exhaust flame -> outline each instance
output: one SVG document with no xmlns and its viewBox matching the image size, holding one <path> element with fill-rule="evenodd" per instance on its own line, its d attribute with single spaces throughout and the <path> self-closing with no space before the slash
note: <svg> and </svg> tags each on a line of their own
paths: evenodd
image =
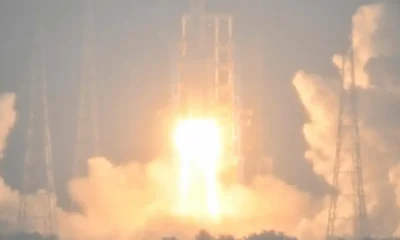
<svg viewBox="0 0 400 240">
<path fill-rule="evenodd" d="M 187 119 L 179 122 L 175 132 L 175 146 L 179 156 L 179 178 L 178 209 L 181 214 L 198 217 L 206 215 L 214 219 L 218 218 L 220 214 L 220 206 L 218 176 L 218 169 L 219 161 L 222 149 L 222 140 L 219 126 L 216 120 L 212 119 Z"/>
</svg>

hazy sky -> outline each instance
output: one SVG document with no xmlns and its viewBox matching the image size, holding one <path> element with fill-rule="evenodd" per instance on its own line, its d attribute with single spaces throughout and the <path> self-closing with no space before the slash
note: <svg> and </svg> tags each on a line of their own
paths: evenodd
<svg viewBox="0 0 400 240">
<path fill-rule="evenodd" d="M 314 174 L 300 174 L 311 170 L 304 160 L 305 145 L 302 128 L 306 116 L 291 81 L 295 72 L 300 69 L 332 77 L 337 73 L 331 63 L 332 55 L 346 48 L 352 15 L 360 5 L 377 1 L 361 0 L 273 0 L 213 0 L 210 7 L 218 11 L 232 12 L 235 17 L 235 37 L 241 52 L 263 52 L 263 77 L 256 79 L 243 79 L 245 91 L 254 93 L 260 99 L 255 110 L 262 113 L 265 126 L 265 146 L 268 155 L 275 159 L 275 171 L 289 182 L 314 193 L 318 193 L 317 177 L 303 178 Z M 125 162 L 131 160 L 144 160 L 151 157 L 149 121 L 168 98 L 168 64 L 171 60 L 168 49 L 176 43 L 180 15 L 187 7 L 186 0 L 114 0 L 94 0 L 97 80 L 99 91 L 99 114 L 101 142 L 105 156 L 115 162 Z M 25 147 L 24 143 L 28 109 L 28 93 L 30 77 L 29 63 L 31 56 L 33 34 L 37 28 L 34 19 L 38 9 L 42 7 L 45 42 L 44 50 L 49 84 L 50 120 L 52 133 L 56 178 L 59 192 L 64 192 L 64 186 L 73 154 L 78 82 L 80 73 L 81 50 L 82 44 L 81 40 L 83 5 L 79 0 L 63 0 L 1 0 L 0 6 L 0 92 L 16 92 L 17 98 L 18 122 L 12 134 L 3 164 L 6 181 L 16 188 Z M 260 43 L 255 51 L 254 42 Z M 255 71 L 259 76 L 258 67 Z"/>
</svg>

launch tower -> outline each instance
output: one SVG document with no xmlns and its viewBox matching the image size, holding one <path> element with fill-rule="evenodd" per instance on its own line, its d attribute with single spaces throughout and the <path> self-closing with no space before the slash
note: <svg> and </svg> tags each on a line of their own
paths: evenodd
<svg viewBox="0 0 400 240">
<path fill-rule="evenodd" d="M 226 152 L 232 153 L 234 158 L 241 159 L 241 147 L 240 140 L 242 121 L 245 112 L 241 110 L 238 94 L 236 94 L 235 83 L 236 79 L 235 72 L 233 32 L 233 17 L 228 14 L 209 14 L 206 10 L 206 5 L 204 0 L 191 0 L 191 12 L 183 15 L 181 21 L 181 37 L 178 85 L 175 98 L 175 113 L 178 118 L 203 117 L 213 117 L 220 121 L 220 125 L 224 128 L 224 145 Z"/>
</svg>

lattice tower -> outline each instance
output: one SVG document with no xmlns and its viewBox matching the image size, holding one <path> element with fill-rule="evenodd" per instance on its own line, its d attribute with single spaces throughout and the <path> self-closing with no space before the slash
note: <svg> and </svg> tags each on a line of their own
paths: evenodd
<svg viewBox="0 0 400 240">
<path fill-rule="evenodd" d="M 340 101 L 338 123 L 337 134 L 336 153 L 332 184 L 336 190 L 331 197 L 326 237 L 327 240 L 334 238 L 344 237 L 358 240 L 369 236 L 363 184 L 362 163 L 360 151 L 360 141 L 358 119 L 358 111 L 356 79 L 353 41 L 351 41 L 351 49 L 343 55 L 341 74 L 341 80 Z"/>
<path fill-rule="evenodd" d="M 35 37 L 31 65 L 32 75 L 30 90 L 30 109 L 28 127 L 26 139 L 26 151 L 23 166 L 23 176 L 19 204 L 17 223 L 21 231 L 27 231 L 38 230 L 45 234 L 53 235 L 57 234 L 56 196 L 53 169 L 51 137 L 49 122 L 47 90 L 47 84 L 44 53 L 43 52 L 43 36 L 41 23 L 39 22 L 40 27 L 37 36 Z M 44 189 L 36 193 L 37 188 Z M 45 168 L 44 175 L 41 171 Z M 36 183 L 38 182 L 44 182 L 44 184 Z"/>
</svg>

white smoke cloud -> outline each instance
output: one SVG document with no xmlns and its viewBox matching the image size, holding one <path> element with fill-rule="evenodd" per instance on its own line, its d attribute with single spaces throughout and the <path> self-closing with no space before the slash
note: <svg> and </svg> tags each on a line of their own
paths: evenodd
<svg viewBox="0 0 400 240">
<path fill-rule="evenodd" d="M 191 219 L 177 217 L 170 209 L 176 193 L 173 188 L 174 168 L 170 161 L 155 161 L 147 165 L 133 163 L 123 166 L 114 166 L 105 159 L 100 158 L 89 160 L 89 176 L 71 182 L 71 195 L 83 209 L 83 214 L 72 214 L 63 212 L 60 214 L 61 234 L 65 239 L 89 239 L 98 240 L 110 238 L 122 240 L 141 237 L 160 237 L 164 235 L 175 235 L 190 238 L 201 228 L 207 228 L 216 233 L 229 232 L 240 236 L 263 229 L 274 229 L 295 235 L 301 239 L 322 239 L 326 230 L 328 198 L 315 199 L 278 179 L 271 172 L 259 178 L 250 186 L 235 185 L 223 190 L 228 201 L 224 204 L 233 206 L 241 212 L 235 217 L 228 218 L 218 224 L 213 224 Z M 372 108 L 391 102 L 398 92 L 387 90 L 396 88 L 387 76 L 375 69 L 372 75 L 370 64 L 372 60 L 399 54 L 399 49 L 395 44 L 398 39 L 399 30 L 393 22 L 398 21 L 399 15 L 388 4 L 374 4 L 360 7 L 352 18 L 355 50 L 357 83 L 361 90 L 360 96 L 361 120 L 360 125 L 365 178 L 365 188 L 372 233 L 379 235 L 389 235 L 395 232 L 399 223 L 400 190 L 399 169 L 396 157 L 399 153 L 396 145 L 399 140 L 398 129 L 393 127 L 386 132 L 373 121 L 383 117 Z M 303 127 L 304 138 L 309 145 L 304 157 L 312 163 L 315 173 L 324 177 L 327 182 L 331 182 L 336 140 L 337 114 L 338 105 L 339 81 L 322 77 L 299 70 L 293 80 L 293 84 L 309 117 L 309 121 Z M 335 65 L 340 66 L 341 58 L 339 54 L 332 58 Z"/>
<path fill-rule="evenodd" d="M 0 159 L 3 158 L 4 150 L 6 146 L 7 140 L 7 138 L 13 127 L 16 121 L 16 112 L 14 108 L 15 100 L 15 94 L 11 93 L 5 93 L 0 96 Z"/>
<path fill-rule="evenodd" d="M 4 151 L 6 147 L 7 143 L 7 139 L 16 121 L 16 112 L 14 108 L 15 100 L 15 94 L 11 93 L 5 93 L 0 96 L 0 161 L 4 156 Z M 3 178 L 0 175 L 0 230 L 5 231 L 13 221 L 13 216 L 15 208 L 15 204 L 18 198 L 18 194 L 14 191 L 5 183 Z"/>
<path fill-rule="evenodd" d="M 0 230 L 3 232 L 12 232 L 17 230 L 17 223 L 18 205 L 20 197 L 20 193 L 16 190 L 11 189 L 11 187 L 7 185 L 3 178 L 0 175 Z M 7 139 L 15 124 L 17 118 L 17 114 L 15 108 L 15 103 L 16 97 L 14 93 L 5 93 L 0 96 L 0 161 L 4 155 L 4 151 L 7 146 Z M 46 192 L 42 190 L 38 190 L 35 194 L 28 196 L 29 206 L 29 214 L 33 216 L 41 216 L 47 204 Z M 39 221 L 28 222 L 32 231 L 36 231 L 44 233 L 45 229 L 44 230 L 43 222 Z"/>
<path fill-rule="evenodd" d="M 82 214 L 62 212 L 60 216 L 61 236 L 66 239 L 92 239 L 96 240 L 119 236 L 122 240 L 142 236 L 153 239 L 168 235 L 175 235 L 183 239 L 191 239 L 199 229 L 205 228 L 215 233 L 233 233 L 237 235 L 244 235 L 265 228 L 293 232 L 301 218 L 312 210 L 310 196 L 299 192 L 296 188 L 289 186 L 280 180 L 271 175 L 258 178 L 251 186 L 246 187 L 236 184 L 224 188 L 222 202 L 225 209 L 234 210 L 224 217 L 220 223 L 214 223 L 201 219 L 179 216 L 174 211 L 176 195 L 175 168 L 174 161 L 162 160 L 157 160 L 147 164 L 142 164 L 135 162 L 122 166 L 114 166 L 104 158 L 89 159 L 89 176 L 73 180 L 70 185 L 70 192 L 72 197 L 82 208 Z"/>
<path fill-rule="evenodd" d="M 393 186 L 388 182 L 388 175 L 394 164 L 398 162 L 397 157 L 399 152 L 396 144 L 400 139 L 392 133 L 398 133 L 399 125 L 385 131 L 381 127 L 374 125 L 374 122 L 382 117 L 376 109 L 383 105 L 387 107 L 389 102 L 393 101 L 393 95 L 387 93 L 387 87 L 393 87 L 382 73 L 380 80 L 372 81 L 371 76 L 367 70 L 369 62 L 374 58 L 385 57 L 399 54 L 399 45 L 392 39 L 397 39 L 400 32 L 394 23 L 399 21 L 400 14 L 392 10 L 390 4 L 374 4 L 360 7 L 352 18 L 353 26 L 353 32 L 356 66 L 357 85 L 362 89 L 360 93 L 360 130 L 362 149 L 362 158 L 364 166 L 365 187 L 367 207 L 369 211 L 370 229 L 373 234 L 380 235 L 391 235 L 395 230 L 399 220 L 398 215 L 399 209 L 396 205 Z M 293 84 L 310 118 L 303 128 L 304 135 L 309 147 L 304 156 L 313 164 L 314 172 L 321 175 L 330 183 L 332 178 L 337 126 L 339 82 L 301 71 L 294 77 Z M 321 217 L 326 223 L 327 217 L 327 200 L 325 206 L 316 218 L 308 221 L 307 231 L 303 231 L 305 237 L 323 237 L 325 227 L 319 233 L 309 230 L 315 228 Z M 341 55 L 335 55 L 333 61 L 337 66 L 341 66 Z M 394 172 L 391 179 L 393 183 L 397 182 Z M 351 160 L 347 155 L 345 161 Z"/>
<path fill-rule="evenodd" d="M 64 239 L 87 239 L 91 240 L 114 239 L 122 240 L 137 239 L 144 236 L 158 238 L 165 235 L 174 235 L 189 239 L 201 228 L 207 228 L 216 233 L 229 232 L 240 236 L 263 229 L 273 229 L 296 235 L 302 239 L 315 239 L 323 237 L 326 227 L 328 198 L 315 199 L 278 179 L 271 172 L 255 180 L 252 185 L 246 187 L 236 184 L 224 190 L 225 204 L 238 210 L 238 214 L 230 217 L 217 224 L 179 217 L 171 210 L 176 196 L 174 177 L 176 173 L 173 161 L 161 160 L 154 161 L 148 164 L 132 163 L 116 167 L 104 158 L 89 159 L 89 176 L 71 181 L 70 194 L 82 209 L 82 213 L 70 213 L 57 209 L 59 218 L 60 234 Z M 371 219 L 371 230 L 377 234 L 387 235 L 400 232 L 399 223 L 400 189 L 400 165 L 397 157 L 400 153 L 397 146 L 400 139 L 398 126 L 394 124 L 385 132 L 382 126 L 377 126 L 372 119 L 383 117 L 371 108 L 387 104 L 398 95 L 394 79 L 381 71 L 370 66 L 371 61 L 394 56 L 400 54 L 400 48 L 395 44 L 399 42 L 399 31 L 394 22 L 398 21 L 400 16 L 388 5 L 380 4 L 361 6 L 353 17 L 353 31 L 357 64 L 356 69 L 358 85 L 361 89 L 361 122 L 362 156 L 364 163 L 366 180 L 365 184 L 367 203 Z M 293 79 L 293 84 L 309 117 L 309 121 L 304 126 L 303 131 L 308 147 L 305 156 L 313 165 L 315 173 L 324 177 L 327 182 L 331 181 L 336 140 L 337 109 L 338 103 L 339 81 L 329 80 L 315 74 L 299 71 Z M 7 138 L 16 120 L 16 113 L 14 109 L 15 94 L 6 94 L 0 97 L 0 158 L 2 157 Z M 14 217 L 19 194 L 11 190 L 0 177 L 0 212 L 9 211 Z M 38 209 L 44 201 L 40 194 L 32 197 Z M 333 58 L 334 63 L 339 65 L 341 59 L 339 55 Z M 14 220 L 0 218 L 12 224 Z"/>
</svg>

